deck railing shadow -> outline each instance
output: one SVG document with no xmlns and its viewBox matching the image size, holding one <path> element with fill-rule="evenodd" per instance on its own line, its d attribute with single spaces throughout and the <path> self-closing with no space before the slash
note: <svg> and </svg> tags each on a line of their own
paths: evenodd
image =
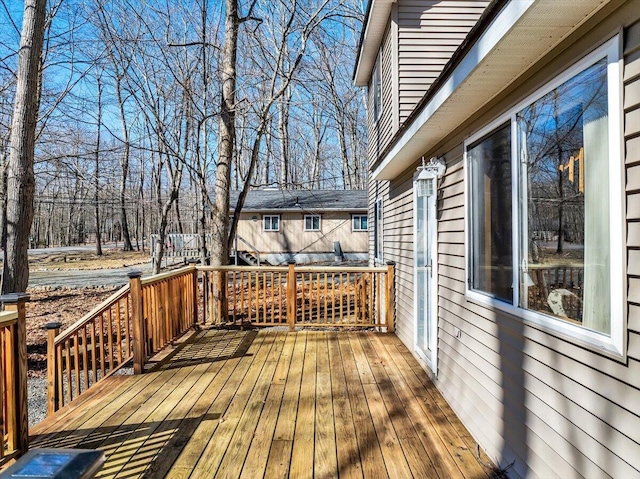
<svg viewBox="0 0 640 479">
<path fill-rule="evenodd" d="M 60 431 L 50 434 L 46 433 L 32 437 L 33 444 L 38 447 L 48 447 L 63 448 L 68 447 L 103 450 L 111 459 L 96 477 L 164 477 L 187 443 L 184 439 L 189 437 L 204 420 L 216 421 L 220 419 L 220 413 L 207 413 L 196 417 L 187 417 L 183 419 L 142 422 L 99 427 L 92 429 L 70 429 L 66 439 L 60 440 Z M 132 459 L 125 461 L 117 460 L 119 454 Z M 78 437 L 84 438 L 80 443 Z"/>
<path fill-rule="evenodd" d="M 164 358 L 156 365 L 149 369 L 149 371 L 162 371 L 197 365 L 201 364 L 218 362 L 250 355 L 248 351 L 258 333 L 254 330 L 244 332 L 241 338 L 234 337 L 228 338 L 215 336 L 207 337 L 207 331 L 205 330 L 194 335 L 189 341 L 184 343 L 178 347 L 170 354 Z"/>
</svg>

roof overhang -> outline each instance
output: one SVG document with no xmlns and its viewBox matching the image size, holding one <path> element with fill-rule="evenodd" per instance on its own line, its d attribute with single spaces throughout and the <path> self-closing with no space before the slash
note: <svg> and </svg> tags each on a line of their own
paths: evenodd
<svg viewBox="0 0 640 479">
<path fill-rule="evenodd" d="M 270 214 L 287 213 L 314 214 L 318 214 L 332 212 L 330 213 L 339 212 L 352 213 L 367 212 L 369 208 L 365 207 L 361 208 L 357 207 L 347 208 L 330 208 L 312 207 L 308 210 L 303 207 L 296 208 L 273 208 L 269 209 L 265 208 L 243 208 L 241 213 L 266 213 Z M 234 209 L 230 209 L 230 212 L 234 212 Z"/>
<path fill-rule="evenodd" d="M 429 152 L 466 120 L 514 82 L 533 65 L 598 11 L 608 0 L 511 0 L 500 11 L 463 56 L 455 68 L 451 69 L 447 78 L 440 82 L 437 89 L 428 92 L 420 110 L 396 136 L 389 147 L 373 166 L 372 179 L 377 180 L 393 179 L 412 165 L 422 155 Z"/>
<path fill-rule="evenodd" d="M 378 53 L 393 5 L 397 0 L 370 0 L 365 20 L 365 23 L 360 40 L 358 57 L 354 73 L 354 83 L 358 86 L 365 86 L 368 84 Z"/>
</svg>

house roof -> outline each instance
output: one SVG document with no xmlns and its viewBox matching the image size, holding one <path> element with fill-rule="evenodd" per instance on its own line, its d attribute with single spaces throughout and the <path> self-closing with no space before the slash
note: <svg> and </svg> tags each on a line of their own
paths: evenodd
<svg viewBox="0 0 640 479">
<path fill-rule="evenodd" d="M 273 211 L 296 211 L 301 212 L 344 211 L 354 212 L 367 211 L 368 205 L 368 195 L 366 190 L 290 190 L 261 189 L 257 190 L 249 190 L 242 211 L 268 212 Z M 235 209 L 239 195 L 239 191 L 232 191 L 230 198 L 231 210 Z"/>
<path fill-rule="evenodd" d="M 456 52 L 437 80 L 426 93 L 414 111 L 372 166 L 372 180 L 392 179 L 412 165 L 420 156 L 430 152 L 456 128 L 521 77 L 526 71 L 603 7 L 609 0 L 582 0 L 578 2 L 571 0 L 495 0 Z"/>
</svg>

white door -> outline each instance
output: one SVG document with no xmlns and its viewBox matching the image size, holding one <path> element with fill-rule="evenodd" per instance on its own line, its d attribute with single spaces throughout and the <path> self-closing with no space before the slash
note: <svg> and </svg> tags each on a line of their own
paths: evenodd
<svg viewBox="0 0 640 479">
<path fill-rule="evenodd" d="M 434 194 L 427 196 L 415 186 L 414 191 L 415 207 L 414 211 L 415 265 L 415 282 L 414 286 L 416 319 L 415 349 L 425 360 L 433 372 L 437 373 L 437 341 L 436 284 L 435 280 L 436 276 L 436 198 Z"/>
</svg>

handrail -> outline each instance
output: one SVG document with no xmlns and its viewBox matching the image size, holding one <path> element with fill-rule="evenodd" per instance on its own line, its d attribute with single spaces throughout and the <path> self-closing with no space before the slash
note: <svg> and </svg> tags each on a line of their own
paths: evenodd
<svg viewBox="0 0 640 479">
<path fill-rule="evenodd" d="M 29 447 L 28 428 L 27 352 L 26 341 L 26 323 L 25 304 L 29 296 L 22 293 L 5 295 L 0 298 L 5 311 L 0 312 L 0 435 L 0 467 L 27 452 Z"/>
<path fill-rule="evenodd" d="M 387 267 L 374 267 L 342 266 L 300 266 L 296 265 L 294 269 L 298 272 L 311 273 L 336 272 L 334 273 L 345 272 L 353 273 L 364 272 L 382 272 L 387 271 Z M 196 268 L 200 271 L 259 271 L 281 271 L 288 271 L 288 266 L 235 266 L 231 265 L 217 266 L 209 266 L 197 265 Z"/>
<path fill-rule="evenodd" d="M 154 275 L 141 278 L 141 281 L 143 286 L 155 284 L 165 280 L 179 275 L 188 273 L 193 272 L 194 265 L 190 265 L 178 269 Z"/>
<path fill-rule="evenodd" d="M 390 332 L 394 330 L 394 266 L 372 267 L 300 266 L 292 264 L 286 267 L 196 266 L 203 273 L 204 309 L 207 322 L 214 324 L 230 322 L 250 323 L 255 326 L 288 325 L 290 329 L 307 326 L 356 327 L 384 328 Z"/>
<path fill-rule="evenodd" d="M 48 413 L 52 413 L 75 399 L 99 382 L 133 360 L 135 372 L 141 372 L 146 359 L 193 325 L 197 315 L 197 271 L 194 264 L 180 269 L 142 279 L 135 272 L 131 276 L 131 282 L 117 291 L 61 333 L 58 324 L 54 324 L 48 336 Z M 134 349 L 136 344 L 140 346 L 139 350 Z M 137 284 L 134 292 L 132 284 Z"/>
<path fill-rule="evenodd" d="M 66 329 L 55 338 L 56 343 L 63 341 L 69 337 L 75 332 L 87 324 L 97 315 L 103 312 L 129 292 L 130 286 L 131 285 L 127 284 L 106 299 Z"/>
<path fill-rule="evenodd" d="M 132 316 L 130 310 L 131 285 L 126 285 L 112 295 L 61 333 L 59 323 L 50 325 L 47 344 L 47 387 L 48 414 L 71 402 L 99 382 L 112 374 L 132 359 Z"/>
<path fill-rule="evenodd" d="M 236 235 L 237 240 L 239 240 L 250 248 L 251 248 L 251 252 L 252 252 L 256 253 L 256 257 L 258 262 L 259 267 L 261 263 L 260 252 L 257 248 L 242 237 L 238 235 Z M 237 255 L 237 250 L 236 253 Z"/>
<path fill-rule="evenodd" d="M 0 328 L 5 327 L 9 327 L 16 323 L 18 319 L 18 311 L 2 311 L 0 314 Z"/>
</svg>

